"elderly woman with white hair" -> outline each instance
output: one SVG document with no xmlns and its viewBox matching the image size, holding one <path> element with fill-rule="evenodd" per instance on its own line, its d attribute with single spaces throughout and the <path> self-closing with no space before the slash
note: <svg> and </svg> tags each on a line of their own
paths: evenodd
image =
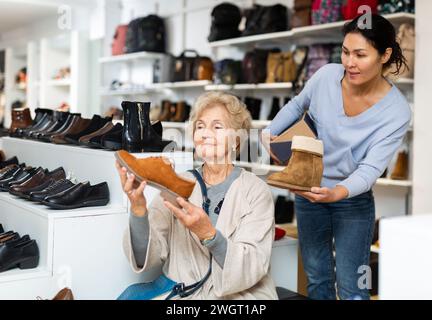
<svg viewBox="0 0 432 320">
<path fill-rule="evenodd" d="M 252 173 L 233 165 L 232 161 L 239 153 L 242 142 L 246 135 L 238 132 L 248 132 L 251 126 L 251 117 L 244 104 L 236 96 L 218 92 L 210 92 L 202 95 L 198 98 L 192 110 L 190 119 L 196 156 L 203 161 L 203 165 L 196 169 L 196 173 L 186 172 L 180 176 L 197 180 L 192 193 L 188 200 L 177 198 L 178 206 L 166 201 L 159 194 L 148 207 L 143 193 L 146 183 L 137 184 L 134 176 L 117 162 L 117 166 L 124 190 L 131 202 L 131 211 L 129 227 L 125 235 L 125 251 L 135 272 L 142 272 L 162 264 L 163 274 L 153 282 L 130 285 L 118 299 L 159 299 L 168 298 L 181 299 L 277 299 L 276 289 L 270 274 L 270 263 L 274 231 L 274 205 L 271 193 L 266 183 Z"/>
</svg>

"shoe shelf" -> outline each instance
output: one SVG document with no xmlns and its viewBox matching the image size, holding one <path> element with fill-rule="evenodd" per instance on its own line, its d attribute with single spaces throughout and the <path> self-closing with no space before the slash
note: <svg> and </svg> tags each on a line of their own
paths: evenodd
<svg viewBox="0 0 432 320">
<path fill-rule="evenodd" d="M 208 91 L 223 91 L 246 90 L 275 90 L 279 89 L 283 90 L 292 88 L 292 83 L 290 82 L 284 82 L 280 83 L 270 83 L 248 84 L 236 84 L 232 85 L 220 84 L 214 84 L 205 86 L 205 90 Z"/>
<path fill-rule="evenodd" d="M 71 79 L 54 79 L 52 80 L 46 81 L 46 85 L 51 86 L 70 86 L 71 84 Z"/>
<path fill-rule="evenodd" d="M 212 48 L 231 46 L 239 46 L 255 44 L 263 44 L 286 43 L 289 41 L 306 39 L 313 39 L 315 44 L 319 41 L 328 42 L 332 40 L 337 41 L 341 39 L 340 29 L 347 21 L 339 21 L 336 22 L 318 25 L 313 25 L 304 27 L 294 28 L 292 30 L 272 33 L 248 36 L 211 42 L 208 44 Z M 395 25 L 399 25 L 405 22 L 409 22 L 413 23 L 415 18 L 415 14 L 405 13 L 395 13 L 393 14 L 384 15 L 387 19 Z"/>
<path fill-rule="evenodd" d="M 110 203 L 106 206 L 82 208 L 70 210 L 53 210 L 45 206 L 20 199 L 7 193 L 0 193 L 0 221 L 6 230 L 13 230 L 21 235 L 29 234 L 31 238 L 36 240 L 39 248 L 40 256 L 38 268 L 25 270 L 15 269 L 0 273 L 0 299 L 35 299 L 37 295 L 44 297 L 52 296 L 66 284 L 72 288 L 77 299 L 115 299 L 129 284 L 152 280 L 159 270 L 139 275 L 132 271 L 123 253 L 122 244 L 123 234 L 127 227 L 129 218 L 127 199 L 122 190 L 114 163 L 114 152 L 63 145 L 57 145 L 8 137 L 2 137 L 0 141 L 0 147 L 8 157 L 16 155 L 20 161 L 32 166 L 41 166 L 50 170 L 62 166 L 66 172 L 81 182 L 88 181 L 92 184 L 107 181 L 110 191 Z M 145 153 L 135 154 L 139 158 L 163 155 L 173 160 L 177 172 L 183 172 L 192 168 L 192 153 L 175 152 L 171 153 Z M 156 189 L 150 187 L 145 192 L 149 203 L 157 193 Z M 106 285 L 108 278 L 111 285 Z"/>
<path fill-rule="evenodd" d="M 164 58 L 166 55 L 162 53 L 148 52 L 138 52 L 136 53 L 132 53 L 120 55 L 112 56 L 108 56 L 99 58 L 99 63 L 103 64 L 108 63 L 126 62 L 130 62 L 136 60 L 154 60 Z"/>
<path fill-rule="evenodd" d="M 185 129 L 188 125 L 189 124 L 188 121 L 184 122 L 175 122 L 166 121 L 162 122 L 162 125 L 164 129 L 172 128 L 179 129 Z M 253 120 L 252 123 L 252 128 L 257 129 L 262 129 L 266 127 L 270 124 L 271 121 L 267 120 Z"/>
</svg>

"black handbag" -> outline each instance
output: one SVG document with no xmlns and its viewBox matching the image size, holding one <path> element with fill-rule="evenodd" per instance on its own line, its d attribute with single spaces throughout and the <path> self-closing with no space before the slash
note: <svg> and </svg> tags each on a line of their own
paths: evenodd
<svg viewBox="0 0 432 320">
<path fill-rule="evenodd" d="M 231 85 L 240 82 L 241 76 L 241 66 L 242 62 L 231 59 L 225 59 L 215 63 L 215 67 L 214 82 L 216 84 L 227 84 Z"/>
<path fill-rule="evenodd" d="M 272 6 L 264 6 L 256 5 L 251 9 L 245 11 L 246 22 L 246 26 L 244 31 L 242 32 L 242 36 L 247 36 L 267 33 L 284 31 L 288 29 L 288 11 L 287 7 L 280 4 L 277 4 Z"/>
<path fill-rule="evenodd" d="M 256 49 L 252 51 L 247 52 L 243 60 L 242 65 L 242 83 L 261 83 L 265 82 L 267 75 L 267 59 L 269 53 L 275 53 L 280 52 L 280 49 L 275 48 L 270 50 L 264 49 Z"/>
<path fill-rule="evenodd" d="M 208 41 L 216 41 L 225 39 L 238 37 L 240 36 L 240 32 L 238 27 L 241 20 L 241 12 L 239 8 L 235 5 L 230 3 L 223 3 L 214 7 L 211 14 L 211 24 L 210 33 L 208 37 Z"/>
<path fill-rule="evenodd" d="M 166 34 L 164 20 L 158 16 L 154 15 L 148 15 L 148 16 L 135 19 L 131 21 L 128 25 L 125 48 L 126 53 L 130 53 L 143 51 L 156 52 L 166 52 Z"/>
</svg>

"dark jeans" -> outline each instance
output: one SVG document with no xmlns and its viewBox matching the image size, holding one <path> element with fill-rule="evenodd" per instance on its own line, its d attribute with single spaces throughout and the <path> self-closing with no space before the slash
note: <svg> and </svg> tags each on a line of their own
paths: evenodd
<svg viewBox="0 0 432 320">
<path fill-rule="evenodd" d="M 373 193 L 370 191 L 352 198 L 333 203 L 313 203 L 302 197 L 296 196 L 295 205 L 301 253 L 304 267 L 308 280 L 308 294 L 310 299 L 336 299 L 336 293 L 335 282 L 337 285 L 337 292 L 340 299 L 370 299 L 368 289 L 364 288 L 366 271 L 369 264 L 370 250 L 373 234 L 375 215 L 375 207 Z"/>
</svg>

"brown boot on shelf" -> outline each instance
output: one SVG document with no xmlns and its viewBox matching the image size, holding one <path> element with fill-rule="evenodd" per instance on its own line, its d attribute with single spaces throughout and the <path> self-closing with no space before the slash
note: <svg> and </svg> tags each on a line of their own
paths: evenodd
<svg viewBox="0 0 432 320">
<path fill-rule="evenodd" d="M 163 100 L 161 109 L 162 107 L 161 113 L 159 119 L 161 122 L 166 121 L 170 121 L 170 112 L 171 102 L 168 100 Z"/>
<path fill-rule="evenodd" d="M 62 288 L 64 289 L 60 290 L 52 300 L 74 300 L 74 297 L 72 292 L 71 289 L 67 288 Z"/>
<path fill-rule="evenodd" d="M 186 121 L 184 119 L 186 115 L 186 107 L 187 109 L 186 103 L 185 101 L 181 101 L 177 103 L 175 109 L 175 113 L 171 120 L 171 121 L 176 122 L 182 122 Z"/>
<path fill-rule="evenodd" d="M 30 112 L 31 111 L 27 108 L 23 109 L 17 110 L 12 110 L 11 117 L 12 115 L 12 122 L 10 126 L 10 133 L 14 133 L 16 129 L 26 128 L 32 125 L 32 120 Z"/>
<path fill-rule="evenodd" d="M 398 155 L 396 163 L 393 171 L 391 175 L 391 179 L 400 180 L 407 180 L 408 178 L 408 153 L 405 151 L 401 151 Z"/>
<path fill-rule="evenodd" d="M 284 189 L 288 189 L 310 191 L 312 187 L 319 187 L 321 182 L 323 171 L 323 145 L 322 141 L 313 138 L 301 136 L 294 136 L 292 140 L 292 146 L 291 148 L 292 154 L 287 166 L 283 171 L 274 173 L 267 178 L 267 182 L 269 185 Z"/>
<path fill-rule="evenodd" d="M 4 161 L 5 159 L 5 155 L 3 151 L 1 149 L 0 152 L 0 162 Z"/>
<path fill-rule="evenodd" d="M 121 166 L 126 168 L 131 173 L 135 175 L 137 182 L 147 181 L 148 184 L 160 190 L 162 197 L 175 204 L 178 196 L 188 199 L 194 189 L 195 181 L 193 180 L 186 179 L 177 175 L 168 159 L 163 157 L 151 157 L 140 159 L 123 150 L 115 152 L 115 156 Z"/>
</svg>

